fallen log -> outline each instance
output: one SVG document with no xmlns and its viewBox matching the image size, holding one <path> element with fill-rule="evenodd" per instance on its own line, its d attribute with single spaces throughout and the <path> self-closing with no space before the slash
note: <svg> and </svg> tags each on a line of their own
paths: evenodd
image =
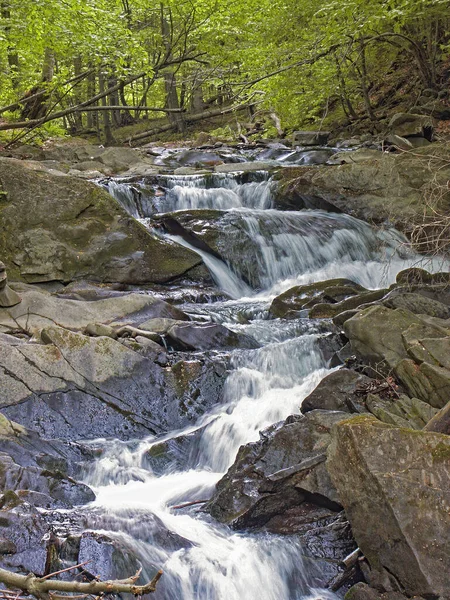
<svg viewBox="0 0 450 600">
<path fill-rule="evenodd" d="M 229 107 L 225 108 L 208 110 L 201 113 L 190 115 L 185 115 L 184 118 L 185 123 L 187 124 L 222 115 L 247 109 L 257 104 L 257 102 L 252 102 Z M 131 146 L 133 142 L 142 140 L 153 136 L 163 132 L 173 130 L 176 125 L 169 124 L 137 134 L 129 138 L 128 142 Z"/>
</svg>

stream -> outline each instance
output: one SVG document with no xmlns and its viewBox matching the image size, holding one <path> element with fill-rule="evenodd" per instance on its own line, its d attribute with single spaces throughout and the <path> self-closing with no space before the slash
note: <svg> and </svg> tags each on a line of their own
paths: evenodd
<svg viewBox="0 0 450 600">
<path fill-rule="evenodd" d="M 221 323 L 235 331 L 249 334 L 259 342 L 260 349 L 233 351 L 230 360 L 231 367 L 225 384 L 224 403 L 202 417 L 194 428 L 133 442 L 105 441 L 103 455 L 86 470 L 84 480 L 96 491 L 96 502 L 88 508 L 99 516 L 92 527 L 117 539 L 137 555 L 148 578 L 160 567 L 165 572 L 153 597 L 166 600 L 296 600 L 337 598 L 324 588 L 324 562 L 305 557 L 297 537 L 265 533 L 238 533 L 214 521 L 198 504 L 183 508 L 172 507 L 211 498 L 216 483 L 232 464 L 241 445 L 258 439 L 260 430 L 299 411 L 302 401 L 328 372 L 327 340 L 332 334 L 332 324 L 303 318 L 288 320 L 267 318 L 272 297 L 295 285 L 346 276 L 370 289 L 391 285 L 399 271 L 417 263 L 417 257 L 409 253 L 400 234 L 390 231 L 379 232 L 348 215 L 327 213 L 319 210 L 281 211 L 273 208 L 273 183 L 266 172 L 257 172 L 245 177 L 238 172 L 218 175 L 158 175 L 158 181 L 130 183 L 112 179 L 106 184 L 111 194 L 133 215 L 152 229 L 151 217 L 158 213 L 220 209 L 225 231 L 221 252 L 223 261 L 175 235 L 166 234 L 168 239 L 186 246 L 201 256 L 217 286 L 229 299 L 206 302 L 185 302 L 178 306 L 194 318 Z M 148 458 L 156 444 L 173 439 L 186 441 L 180 466 L 171 465 L 155 473 Z M 226 235 L 227 230 L 239 231 L 247 252 L 234 246 L 234 237 Z"/>
</svg>

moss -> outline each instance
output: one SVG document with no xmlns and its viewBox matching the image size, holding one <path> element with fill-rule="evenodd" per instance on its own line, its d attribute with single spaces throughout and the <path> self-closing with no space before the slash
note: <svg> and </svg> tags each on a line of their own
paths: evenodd
<svg viewBox="0 0 450 600">
<path fill-rule="evenodd" d="M 434 460 L 441 461 L 450 461 L 450 438 L 448 443 L 443 442 L 445 441 L 440 442 L 431 450 L 431 454 Z"/>
</svg>

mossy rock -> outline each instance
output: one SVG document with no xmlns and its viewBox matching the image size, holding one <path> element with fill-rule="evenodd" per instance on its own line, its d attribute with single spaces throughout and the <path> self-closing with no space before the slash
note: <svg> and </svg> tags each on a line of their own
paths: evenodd
<svg viewBox="0 0 450 600">
<path fill-rule="evenodd" d="M 83 278 L 101 282 L 120 282 L 138 284 L 168 281 L 187 272 L 202 262 L 198 255 L 173 243 L 152 236 L 144 226 L 127 214 L 121 206 L 108 193 L 91 182 L 64 175 L 57 176 L 44 170 L 38 171 L 16 159 L 0 158 L 0 209 L 2 225 L 0 232 L 0 255 L 7 266 L 9 279 L 30 282 L 58 281 L 67 282 Z"/>
</svg>

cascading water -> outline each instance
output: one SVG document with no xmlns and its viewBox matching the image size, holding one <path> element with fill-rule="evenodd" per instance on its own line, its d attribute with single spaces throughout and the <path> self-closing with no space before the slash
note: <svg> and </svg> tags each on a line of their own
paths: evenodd
<svg viewBox="0 0 450 600">
<path fill-rule="evenodd" d="M 165 570 L 154 598 L 168 600 L 289 600 L 335 598 L 332 593 L 317 589 L 322 583 L 320 569 L 302 559 L 303 550 L 296 536 L 238 533 L 218 524 L 197 508 L 173 509 L 173 505 L 209 499 L 216 483 L 233 462 L 240 445 L 257 440 L 260 430 L 298 411 L 302 401 L 329 371 L 320 342 L 329 335 L 325 327 L 306 319 L 266 321 L 268 302 L 276 293 L 293 285 L 335 277 L 347 277 L 373 288 L 391 283 L 397 271 L 416 262 L 418 258 L 399 248 L 402 242 L 398 235 L 391 233 L 379 234 L 363 223 L 345 215 L 334 215 L 318 211 L 283 212 L 271 209 L 271 183 L 264 175 L 258 180 L 243 182 L 236 174 L 223 176 L 160 177 L 157 183 L 160 195 L 146 200 L 147 214 L 142 215 L 142 204 L 132 206 L 137 193 L 129 194 L 109 183 L 110 192 L 133 214 L 148 216 L 153 212 L 188 209 L 217 208 L 228 211 L 223 218 L 223 242 L 219 249 L 227 264 L 175 237 L 171 238 L 201 255 L 217 282 L 234 300 L 203 305 L 183 305 L 185 311 L 225 324 L 232 329 L 249 333 L 262 345 L 258 350 L 238 350 L 233 353 L 222 404 L 200 419 L 195 428 L 133 443 L 106 441 L 104 454 L 87 472 L 85 481 L 96 488 L 97 499 L 88 518 L 91 527 L 117 537 L 139 557 L 147 576 L 152 576 L 156 567 Z M 149 456 L 156 445 L 177 438 L 187 440 L 189 449 L 182 467 L 169 466 L 161 475 L 153 472 Z M 261 290 L 257 295 L 232 271 L 236 268 Z"/>
</svg>

